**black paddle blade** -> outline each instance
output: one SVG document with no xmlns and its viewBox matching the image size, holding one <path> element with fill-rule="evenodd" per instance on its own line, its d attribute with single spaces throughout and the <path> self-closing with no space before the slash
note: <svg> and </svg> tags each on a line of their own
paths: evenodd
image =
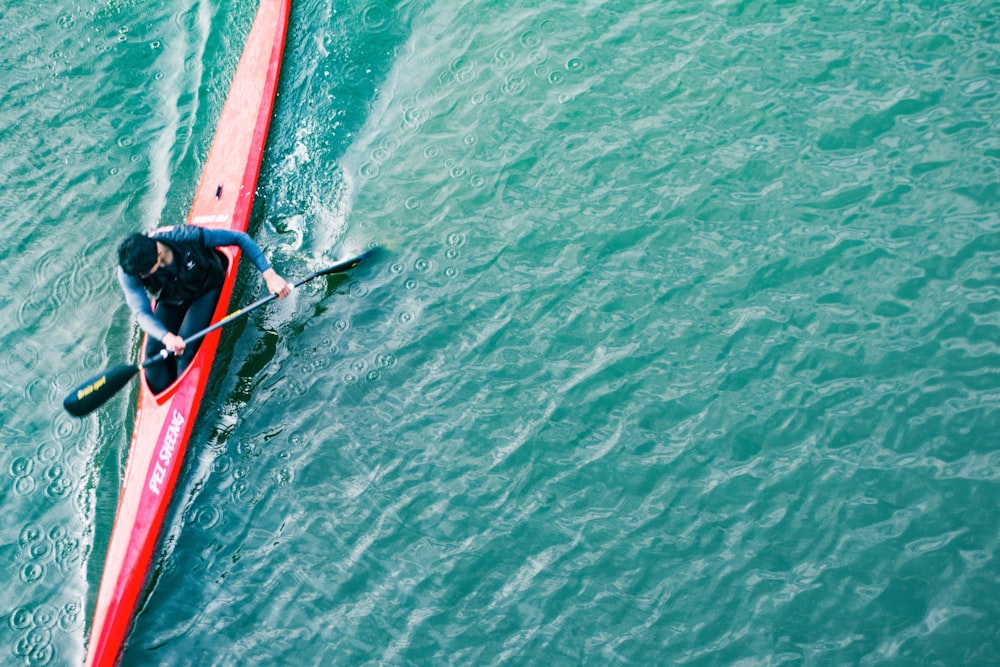
<svg viewBox="0 0 1000 667">
<path fill-rule="evenodd" d="M 310 278 L 337 273 L 342 273 L 354 268 L 366 259 L 378 253 L 381 248 L 377 246 L 367 250 L 352 258 L 344 260 L 327 268 L 313 274 Z"/>
<path fill-rule="evenodd" d="M 71 414 L 78 417 L 85 416 L 102 405 L 130 381 L 139 372 L 139 367 L 134 365 L 119 365 L 104 371 L 99 375 L 92 378 L 75 389 L 64 399 L 63 406 Z"/>
</svg>

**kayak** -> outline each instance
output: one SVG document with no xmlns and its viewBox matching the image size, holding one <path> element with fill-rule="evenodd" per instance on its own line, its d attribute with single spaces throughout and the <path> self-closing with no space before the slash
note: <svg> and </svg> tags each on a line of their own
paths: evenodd
<svg viewBox="0 0 1000 667">
<path fill-rule="evenodd" d="M 219 329 L 205 336 L 192 363 L 172 385 L 156 396 L 147 388 L 143 371 L 127 464 L 89 636 L 86 666 L 114 665 L 118 661 L 148 578 L 155 548 L 219 344 Z M 248 224 L 273 106 L 287 28 L 290 0 L 262 0 L 239 61 L 186 224 L 246 231 Z M 237 247 L 220 248 L 228 265 L 224 284 L 212 321 L 223 320 L 230 303 L 241 253 Z"/>
</svg>

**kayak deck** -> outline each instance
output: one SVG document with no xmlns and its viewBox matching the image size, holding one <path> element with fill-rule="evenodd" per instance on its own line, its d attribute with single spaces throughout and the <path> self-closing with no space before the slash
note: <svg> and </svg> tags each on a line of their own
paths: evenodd
<svg viewBox="0 0 1000 667">
<path fill-rule="evenodd" d="M 163 392 L 155 396 L 148 390 L 143 373 L 127 465 L 90 633 L 86 665 L 114 665 L 118 659 L 146 583 L 157 541 L 219 345 L 219 329 L 203 338 L 198 353 L 183 374 Z M 262 0 L 245 46 L 227 97 L 187 222 L 205 227 L 247 230 L 275 96 L 289 13 L 289 0 Z M 219 248 L 228 261 L 226 277 L 212 320 L 217 322 L 227 314 L 238 269 L 240 252 L 236 247 Z"/>
</svg>

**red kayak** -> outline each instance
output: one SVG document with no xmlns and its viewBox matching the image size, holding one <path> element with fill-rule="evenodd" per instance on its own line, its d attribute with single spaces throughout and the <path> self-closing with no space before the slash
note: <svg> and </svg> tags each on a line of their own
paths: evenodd
<svg viewBox="0 0 1000 667">
<path fill-rule="evenodd" d="M 139 597 L 148 579 L 154 551 L 219 344 L 219 329 L 205 337 L 193 362 L 177 381 L 159 395 L 153 395 L 146 386 L 143 373 L 135 423 L 121 495 L 108 550 L 89 639 L 86 665 L 114 665 L 118 660 L 137 609 Z M 272 112 L 287 26 L 290 0 L 262 0 L 232 83 L 189 216 L 188 224 L 246 231 Z M 228 261 L 228 271 L 212 322 L 220 320 L 226 315 L 236 277 L 240 253 L 237 247 L 220 248 Z"/>
</svg>

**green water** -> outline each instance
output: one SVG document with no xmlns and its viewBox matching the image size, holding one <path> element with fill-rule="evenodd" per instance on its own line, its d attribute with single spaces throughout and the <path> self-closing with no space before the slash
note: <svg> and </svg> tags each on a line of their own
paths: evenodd
<svg viewBox="0 0 1000 667">
<path fill-rule="evenodd" d="M 1000 663 L 1000 516 L 996 508 L 1000 470 L 1000 6 L 980 2 L 795 1 L 696 2 L 295 2 L 276 110 L 251 230 L 289 279 L 376 242 L 389 248 L 379 261 L 327 286 L 313 286 L 226 332 L 226 352 L 195 430 L 150 588 L 124 654 L 123 665 L 667 665 L 988 665 Z M 81 664 L 126 453 L 134 397 L 127 392 L 84 421 L 64 415 L 60 402 L 69 389 L 107 365 L 134 358 L 139 338 L 112 277 L 115 245 L 126 233 L 184 219 L 255 7 L 255 2 L 86 0 L 74 4 L 7 0 L 0 14 L 0 260 L 0 359 L 3 597 L 0 601 L 0 664 Z M 236 297 L 247 304 L 262 287 L 249 271 Z"/>
</svg>

